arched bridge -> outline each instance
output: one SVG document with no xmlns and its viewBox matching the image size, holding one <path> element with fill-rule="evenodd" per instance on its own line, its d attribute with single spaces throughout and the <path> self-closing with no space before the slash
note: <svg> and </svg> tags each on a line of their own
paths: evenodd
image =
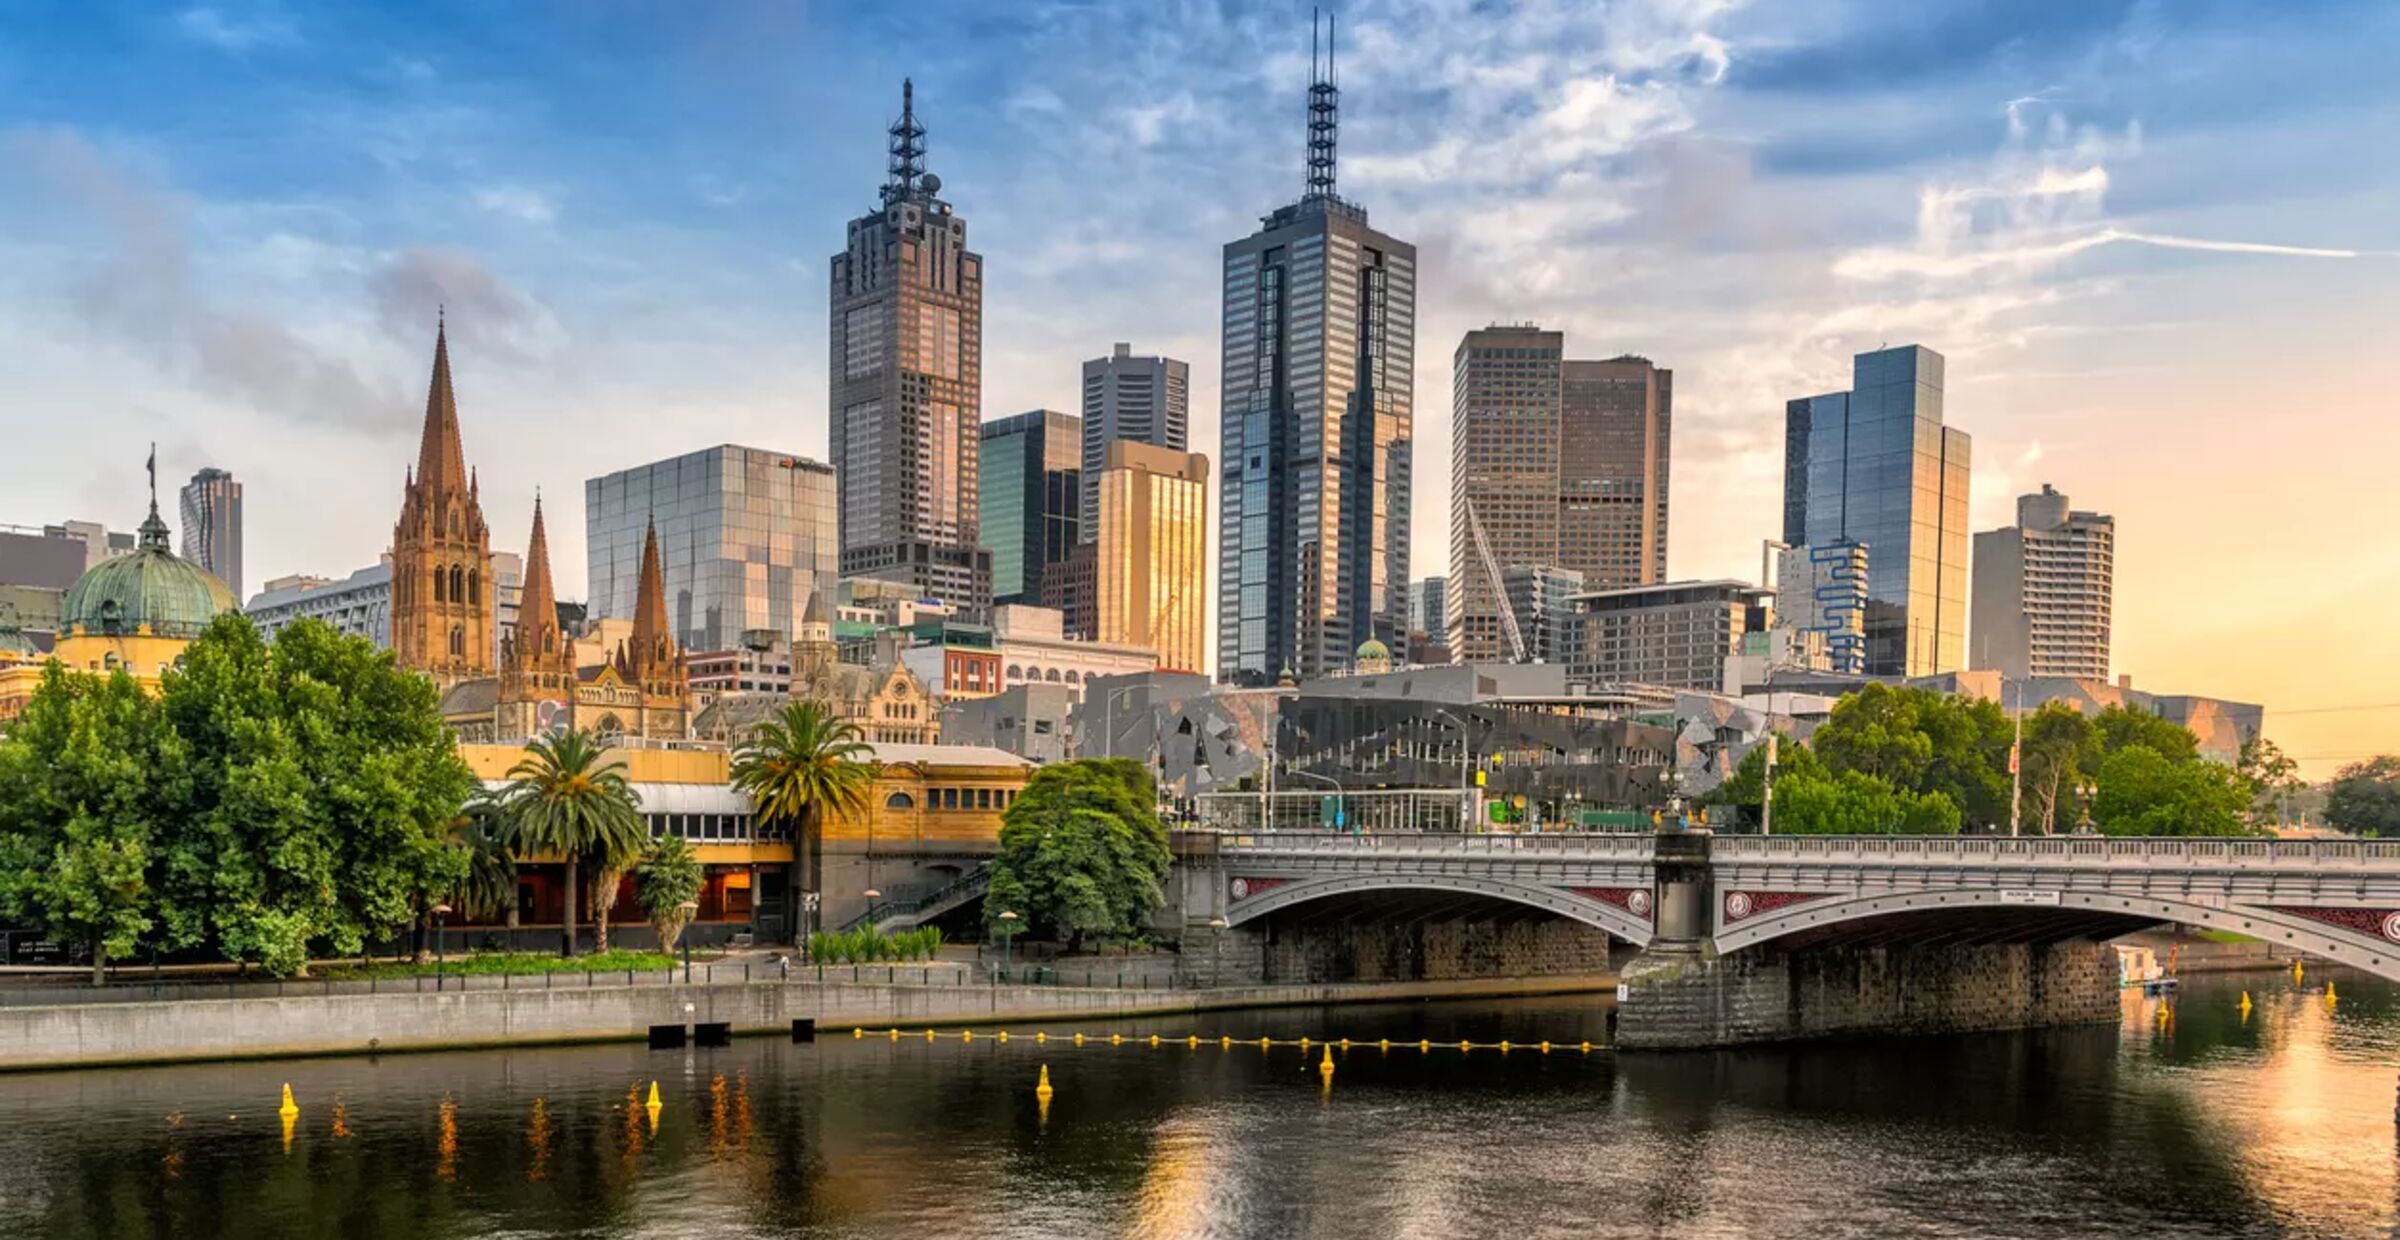
<svg viewBox="0 0 2400 1240">
<path fill-rule="evenodd" d="M 1187 867 L 1186 912 L 1196 923 L 1220 915 L 1230 927 L 1331 896 L 1378 892 L 1471 897 L 1526 906 L 1588 924 L 1636 946 L 1683 943 L 1728 955 L 1759 947 L 1889 943 L 1974 945 L 2095 940 L 2166 921 L 2232 931 L 2400 981 L 2400 842 L 2181 838 L 1856 837 L 1561 834 L 1364 834 L 1303 832 L 1185 833 L 1177 843 Z"/>
</svg>

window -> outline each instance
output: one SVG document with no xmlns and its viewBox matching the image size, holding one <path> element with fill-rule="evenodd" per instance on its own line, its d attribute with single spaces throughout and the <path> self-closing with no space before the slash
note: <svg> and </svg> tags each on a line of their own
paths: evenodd
<svg viewBox="0 0 2400 1240">
<path fill-rule="evenodd" d="M 444 576 L 440 568 L 435 568 L 432 574 L 432 589 L 433 601 L 438 603 L 446 601 L 446 593 L 444 587 Z"/>
<path fill-rule="evenodd" d="M 992 790 L 987 788 L 975 789 L 976 808 L 980 810 L 988 810 L 993 808 L 992 795 Z"/>
<path fill-rule="evenodd" d="M 914 800 L 907 792 L 895 791 L 888 796 L 886 802 L 886 808 L 896 810 L 907 810 L 915 808 Z"/>
<path fill-rule="evenodd" d="M 449 639 L 449 653 L 453 656 L 464 656 L 464 634 L 462 626 L 453 625 Z"/>
</svg>

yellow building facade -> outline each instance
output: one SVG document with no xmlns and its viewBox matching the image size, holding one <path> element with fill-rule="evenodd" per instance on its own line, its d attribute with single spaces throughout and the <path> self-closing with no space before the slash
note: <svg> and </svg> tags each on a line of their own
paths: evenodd
<svg viewBox="0 0 2400 1240">
<path fill-rule="evenodd" d="M 1120 440 L 1109 443 L 1098 487 L 1099 529 L 1093 571 L 1092 637 L 1099 642 L 1155 649 L 1161 671 L 1202 671 L 1206 621 L 1206 586 L 1208 458 L 1202 454 L 1180 452 L 1140 441 Z"/>
</svg>

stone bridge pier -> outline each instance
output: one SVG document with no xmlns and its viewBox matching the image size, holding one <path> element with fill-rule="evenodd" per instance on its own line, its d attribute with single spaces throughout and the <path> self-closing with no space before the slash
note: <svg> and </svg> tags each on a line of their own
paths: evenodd
<svg viewBox="0 0 2400 1240">
<path fill-rule="evenodd" d="M 1696 1048 L 1840 1035 L 2021 1029 L 2118 1018 L 2114 937 L 2168 921 L 2234 931 L 2400 981 L 2400 843 L 2373 841 L 1941 837 L 1713 837 L 1703 831 L 1651 835 L 1281 832 L 1178 832 L 1173 918 L 1189 976 L 1200 985 L 1287 981 L 1403 980 L 1621 971 L 1618 1044 L 1630 1048 Z"/>
</svg>

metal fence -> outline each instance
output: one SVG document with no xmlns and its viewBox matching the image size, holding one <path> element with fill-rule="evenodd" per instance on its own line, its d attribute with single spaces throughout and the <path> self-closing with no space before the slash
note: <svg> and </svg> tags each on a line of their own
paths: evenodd
<svg viewBox="0 0 2400 1240">
<path fill-rule="evenodd" d="M 1174 990 L 1191 984 L 1176 967 L 1154 963 L 1130 969 L 1099 964 L 1046 964 L 993 961 L 972 963 L 864 964 L 701 964 L 669 969 L 620 971 L 575 970 L 525 974 L 432 974 L 385 978 L 300 978 L 273 980 L 196 981 L 116 975 L 105 985 L 0 984 L 0 1008 L 148 1002 L 551 990 L 761 984 L 843 983 L 938 988 L 1004 984 L 1131 990 Z"/>
</svg>

